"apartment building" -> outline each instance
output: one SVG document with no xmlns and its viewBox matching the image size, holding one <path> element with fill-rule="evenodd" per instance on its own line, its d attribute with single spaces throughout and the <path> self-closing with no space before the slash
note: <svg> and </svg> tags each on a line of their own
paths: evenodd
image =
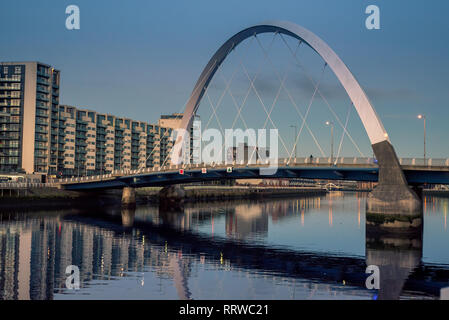
<svg viewBox="0 0 449 320">
<path fill-rule="evenodd" d="M 0 172 L 11 172 L 44 173 L 56 171 L 57 165 L 58 135 L 57 116 L 58 112 L 60 72 L 49 65 L 38 62 L 0 62 Z"/>
<path fill-rule="evenodd" d="M 91 110 L 81 109 L 72 106 L 63 105 L 59 107 L 60 123 L 60 148 L 61 160 L 58 173 L 67 176 L 102 174 L 118 170 L 132 170 L 170 164 L 170 152 L 173 145 L 172 129 L 144 122 L 107 114 L 102 114 Z"/>
<path fill-rule="evenodd" d="M 118 170 L 129 170 L 170 164 L 169 156 L 173 143 L 173 126 L 162 126 L 97 112 L 66 105 L 59 105 L 59 94 L 60 72 L 49 65 L 38 62 L 0 62 L 0 172 L 14 172 L 39 173 L 52 175 L 77 176 L 108 173 Z"/>
</svg>

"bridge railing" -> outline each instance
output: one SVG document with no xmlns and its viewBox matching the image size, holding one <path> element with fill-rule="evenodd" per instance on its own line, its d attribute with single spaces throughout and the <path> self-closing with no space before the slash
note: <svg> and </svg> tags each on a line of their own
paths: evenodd
<svg viewBox="0 0 449 320">
<path fill-rule="evenodd" d="M 401 165 L 418 166 L 422 166 L 439 167 L 437 166 L 444 167 L 448 167 L 449 165 L 449 159 L 441 158 L 431 158 L 427 159 L 419 158 L 400 158 L 399 161 Z"/>
<path fill-rule="evenodd" d="M 42 183 L 22 182 L 4 182 L 0 183 L 0 189 L 19 189 L 36 188 L 53 187 L 57 187 L 57 183 L 53 182 L 46 183 Z"/>
<path fill-rule="evenodd" d="M 162 167 L 158 166 L 136 170 L 117 170 L 108 174 L 58 179 L 50 179 L 49 182 L 55 184 L 63 184 L 98 181 L 113 179 L 117 177 L 158 172 L 176 171 L 180 169 L 190 170 L 194 169 L 209 168 L 217 169 L 231 166 L 236 168 L 243 167 L 256 167 L 269 163 L 266 161 L 257 160 L 253 163 L 246 163 L 243 161 L 239 163 L 235 161 L 231 163 L 203 163 L 176 165 L 167 165 Z M 377 159 L 370 157 L 341 157 L 333 159 L 329 157 L 300 157 L 296 158 L 281 158 L 277 159 L 277 166 L 311 165 L 334 166 L 347 165 L 364 165 L 377 166 Z M 425 161 L 421 158 L 399 158 L 400 165 L 409 166 L 447 167 L 449 167 L 449 159 L 437 158 L 430 158 Z"/>
</svg>

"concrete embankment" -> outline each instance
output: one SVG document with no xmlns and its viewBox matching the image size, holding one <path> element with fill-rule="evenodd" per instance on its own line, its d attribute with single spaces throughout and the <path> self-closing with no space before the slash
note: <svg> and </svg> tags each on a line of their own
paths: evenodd
<svg viewBox="0 0 449 320">
<path fill-rule="evenodd" d="M 97 193 L 85 193 L 73 191 L 62 190 L 55 188 L 41 188 L 32 188 L 20 189 L 4 190 L 0 197 L 0 210 L 9 208 L 16 209 L 31 209 L 54 208 L 61 208 L 80 207 L 98 204 L 101 203 L 109 197 L 114 200 L 115 195 L 103 195 L 99 198 Z M 120 196 L 117 194 L 118 203 L 120 203 Z"/>
<path fill-rule="evenodd" d="M 13 208 L 17 209 L 46 208 L 63 208 L 78 207 L 98 205 L 120 205 L 122 197 L 122 190 L 111 190 L 99 192 L 82 192 L 62 190 L 54 188 L 27 188 L 29 189 L 14 190 L 11 192 L 4 192 L 0 199 L 0 209 Z M 258 199 L 278 197 L 317 196 L 326 194 L 326 190 L 318 188 L 300 188 L 294 187 L 284 188 L 262 187 L 247 187 L 211 186 L 185 186 L 186 202 L 239 199 Z M 156 187 L 136 189 L 136 202 L 140 204 L 149 203 L 157 203 L 159 200 L 159 192 L 162 188 Z"/>
</svg>

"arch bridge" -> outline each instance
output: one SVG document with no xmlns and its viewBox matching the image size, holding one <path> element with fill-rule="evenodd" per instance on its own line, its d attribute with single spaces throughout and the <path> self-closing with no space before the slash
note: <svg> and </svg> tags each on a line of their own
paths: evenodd
<svg viewBox="0 0 449 320">
<path fill-rule="evenodd" d="M 307 45 L 315 51 L 331 69 L 347 93 L 361 121 L 370 140 L 377 163 L 353 164 L 349 167 L 336 164 L 327 164 L 323 166 L 312 166 L 306 163 L 292 165 L 279 161 L 279 168 L 273 178 L 284 177 L 298 177 L 340 179 L 346 179 L 362 181 L 378 181 L 378 185 L 370 194 L 367 203 L 367 210 L 372 213 L 413 215 L 422 210 L 421 200 L 408 184 L 425 183 L 421 168 L 409 168 L 404 171 L 402 167 L 387 133 L 379 117 L 364 91 L 349 69 L 332 49 L 325 42 L 312 32 L 292 22 L 278 21 L 270 21 L 249 27 L 237 33 L 228 39 L 215 53 L 206 65 L 197 81 L 184 111 L 176 142 L 173 148 L 171 161 L 174 166 L 167 170 L 159 169 L 159 172 L 148 172 L 149 169 L 126 175 L 117 176 L 112 179 L 96 181 L 78 181 L 79 183 L 68 182 L 65 188 L 70 189 L 120 187 L 118 188 L 145 186 L 153 183 L 161 185 L 229 178 L 229 171 L 222 172 L 224 168 L 209 167 L 209 175 L 198 171 L 200 167 L 189 167 L 182 163 L 182 150 L 186 136 L 185 132 L 190 132 L 196 112 L 209 84 L 220 66 L 229 54 L 233 50 L 244 40 L 258 34 L 267 33 L 277 33 L 292 37 Z M 235 168 L 232 172 L 233 178 L 259 178 L 254 167 Z M 181 175 L 178 168 L 184 168 L 185 172 Z M 427 175 L 434 171 L 425 169 Z M 439 173 L 439 178 L 446 175 Z"/>
</svg>

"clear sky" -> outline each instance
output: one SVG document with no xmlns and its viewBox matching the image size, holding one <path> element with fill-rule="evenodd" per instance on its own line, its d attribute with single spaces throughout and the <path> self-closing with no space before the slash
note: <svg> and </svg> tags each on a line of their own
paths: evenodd
<svg viewBox="0 0 449 320">
<path fill-rule="evenodd" d="M 422 156 L 422 123 L 415 116 L 420 113 L 426 113 L 428 128 L 428 155 L 434 157 L 449 157 L 449 18 L 449 0 L 424 1 L 374 0 L 306 1 L 296 0 L 292 1 L 192 0 L 188 1 L 108 0 L 33 0 L 0 1 L 0 61 L 41 61 L 61 70 L 61 103 L 156 123 L 161 113 L 178 112 L 186 101 L 202 69 L 218 47 L 228 38 L 245 27 L 267 20 L 288 20 L 308 28 L 327 42 L 350 68 L 368 94 L 384 124 L 400 156 Z M 81 13 L 81 29 L 70 31 L 65 28 L 65 7 L 71 4 L 79 5 Z M 380 7 L 380 30 L 366 30 L 365 25 L 365 9 L 370 3 Z M 368 141 L 365 136 L 358 139 L 364 143 Z M 364 147 L 365 152 L 369 149 L 369 145 Z"/>
</svg>

